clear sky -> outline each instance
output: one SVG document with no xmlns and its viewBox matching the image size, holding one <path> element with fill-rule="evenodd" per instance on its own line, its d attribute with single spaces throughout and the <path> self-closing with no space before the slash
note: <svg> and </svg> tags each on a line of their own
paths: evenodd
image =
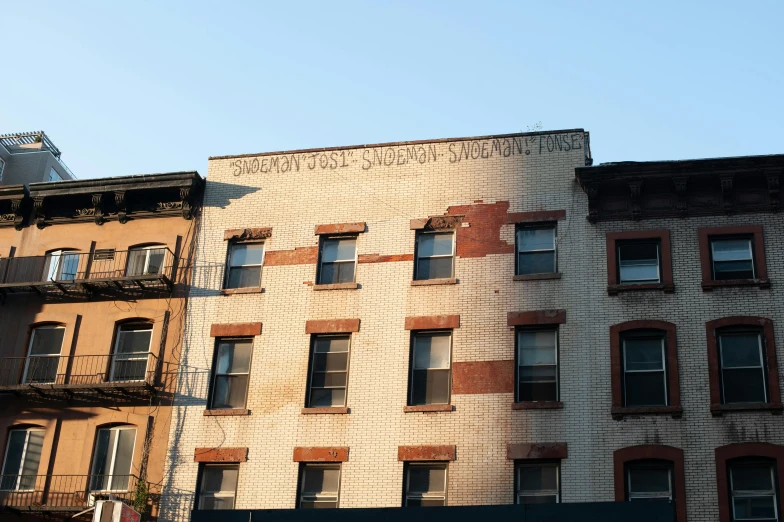
<svg viewBox="0 0 784 522">
<path fill-rule="evenodd" d="M 784 153 L 784 1 L 573 2 L 494 1 L 237 2 L 109 2 L 0 0 L 0 48 L 5 56 L 0 71 L 0 133 L 45 130 L 63 152 L 63 159 L 79 178 L 197 169 L 205 176 L 208 156 L 367 143 L 519 132 L 541 121 L 544 129 L 584 128 L 590 132 L 594 162 L 687 158 Z"/>
</svg>

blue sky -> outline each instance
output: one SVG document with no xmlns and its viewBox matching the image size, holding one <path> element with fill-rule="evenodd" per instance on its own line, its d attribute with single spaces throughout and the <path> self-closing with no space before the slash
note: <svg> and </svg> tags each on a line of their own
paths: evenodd
<svg viewBox="0 0 784 522">
<path fill-rule="evenodd" d="M 69 2 L 3 2 L 0 41 L 5 57 L 0 80 L 0 133 L 45 129 L 63 152 L 63 159 L 79 178 L 195 169 L 206 175 L 207 156 L 366 143 L 518 132 L 541 121 L 544 129 L 584 128 L 590 132 L 595 162 L 783 153 L 784 87 L 784 1 L 608 2 L 372 1 L 360 2 Z"/>
</svg>

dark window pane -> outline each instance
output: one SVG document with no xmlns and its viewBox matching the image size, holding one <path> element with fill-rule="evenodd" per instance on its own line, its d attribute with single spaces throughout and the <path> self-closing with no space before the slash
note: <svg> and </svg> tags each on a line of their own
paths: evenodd
<svg viewBox="0 0 784 522">
<path fill-rule="evenodd" d="M 220 375 L 215 377 L 215 384 L 212 405 L 214 409 L 240 409 L 245 408 L 248 379 L 248 375 L 234 375 L 232 376 Z"/>
<path fill-rule="evenodd" d="M 241 268 L 231 268 L 229 274 L 228 288 L 247 288 L 260 286 L 260 279 L 261 269 L 260 265 L 255 267 Z"/>
<path fill-rule="evenodd" d="M 629 469 L 629 480 L 631 493 L 670 493 L 670 470 L 665 467 L 659 468 L 645 467 L 647 468 Z"/>
<path fill-rule="evenodd" d="M 764 377 L 761 369 L 732 369 L 722 371 L 722 380 L 725 403 L 765 403 Z"/>
<path fill-rule="evenodd" d="M 522 401 L 557 401 L 557 384 L 553 382 L 554 383 L 520 383 L 519 400 Z"/>
<path fill-rule="evenodd" d="M 356 239 L 352 238 L 334 238 L 325 240 L 323 244 L 322 259 L 323 262 L 347 261 L 353 261 L 355 257 L 356 243 Z"/>
<path fill-rule="evenodd" d="M 330 353 L 316 353 L 314 359 L 314 371 L 318 372 L 321 371 L 344 371 L 347 369 L 348 357 L 348 352 L 332 352 Z"/>
<path fill-rule="evenodd" d="M 525 492 L 529 492 L 545 490 L 549 491 L 557 489 L 557 480 L 558 468 L 555 466 L 521 466 L 519 469 L 521 490 Z"/>
<path fill-rule="evenodd" d="M 419 236 L 418 249 L 418 258 L 440 255 L 451 256 L 453 252 L 453 233 L 424 233 Z"/>
<path fill-rule="evenodd" d="M 218 358 L 216 362 L 216 372 L 220 374 L 227 373 L 241 373 L 249 371 L 252 351 L 252 342 L 248 341 L 233 341 L 231 342 L 220 342 L 218 349 Z"/>
<path fill-rule="evenodd" d="M 554 228 L 550 227 L 548 228 L 520 228 L 517 232 L 517 237 L 518 251 L 521 252 L 543 250 L 554 250 L 555 246 L 554 235 Z"/>
<path fill-rule="evenodd" d="M 262 265 L 263 249 L 263 244 L 237 244 L 232 246 L 230 258 L 230 266 L 235 267 L 246 265 Z"/>
<path fill-rule="evenodd" d="M 347 375 L 345 372 L 330 372 L 330 373 L 314 372 L 312 380 L 312 386 L 319 388 L 320 387 L 346 387 Z"/>
<path fill-rule="evenodd" d="M 447 278 L 452 278 L 452 257 L 444 257 L 442 258 L 438 258 L 420 259 L 418 265 L 417 279 L 420 280 Z"/>
<path fill-rule="evenodd" d="M 338 283 L 349 283 L 354 281 L 354 268 L 355 266 L 353 262 L 348 263 L 340 263 L 339 268 Z"/>
<path fill-rule="evenodd" d="M 331 501 L 321 501 L 305 500 L 300 503 L 300 509 L 333 509 L 338 507 L 337 502 Z"/>
<path fill-rule="evenodd" d="M 339 273 L 337 264 L 332 263 L 322 263 L 321 268 L 319 275 L 319 279 L 318 284 L 336 284 L 338 280 Z"/>
<path fill-rule="evenodd" d="M 27 366 L 24 378 L 24 383 L 53 383 L 57 380 L 57 375 L 60 359 L 59 357 L 42 357 L 31 357 L 27 359 Z"/>
<path fill-rule="evenodd" d="M 747 465 L 736 465 L 731 468 L 732 484 L 733 490 L 737 491 L 768 490 L 773 490 L 773 485 L 770 465 L 762 464 L 755 465 L 749 464 Z"/>
<path fill-rule="evenodd" d="M 666 405 L 665 383 L 665 377 L 664 372 L 634 372 L 625 374 L 625 390 L 626 406 L 631 407 L 656 406 L 662 406 Z"/>
<path fill-rule="evenodd" d="M 315 346 L 315 351 L 319 353 L 334 352 L 347 352 L 349 348 L 349 336 L 317 336 Z"/>
<path fill-rule="evenodd" d="M 555 251 L 549 251 L 547 252 L 540 252 L 520 253 L 518 259 L 518 275 L 545 273 L 555 272 Z"/>
<path fill-rule="evenodd" d="M 542 365 L 540 366 L 524 366 L 520 368 L 520 379 L 524 382 L 548 382 L 556 380 L 556 367 L 553 365 Z"/>
<path fill-rule="evenodd" d="M 334 389 L 312 388 L 311 393 L 311 401 L 309 407 L 333 407 L 344 406 L 345 402 L 345 389 L 341 388 Z"/>
<path fill-rule="evenodd" d="M 407 506 L 412 507 L 418 507 L 441 506 L 445 506 L 445 499 L 425 498 L 408 498 L 407 501 Z"/>
<path fill-rule="evenodd" d="M 641 338 L 635 339 L 630 338 L 624 341 L 625 370 L 630 371 L 663 370 L 664 366 L 662 344 L 662 339 L 645 339 Z"/>
<path fill-rule="evenodd" d="M 145 353 L 149 351 L 152 332 L 150 325 L 131 325 L 121 327 L 118 335 L 118 339 L 116 353 L 120 354 L 141 353 Z"/>
<path fill-rule="evenodd" d="M 749 279 L 753 279 L 754 275 L 752 261 L 735 261 L 731 262 L 714 262 L 714 280 L 720 280 Z"/>
<path fill-rule="evenodd" d="M 446 468 L 442 466 L 430 466 L 426 465 L 418 466 L 411 465 L 409 469 L 408 493 L 444 493 L 446 484 Z"/>
<path fill-rule="evenodd" d="M 439 332 L 441 333 L 427 334 L 420 333 L 416 335 L 415 340 L 414 369 L 445 369 L 450 367 L 450 356 L 451 334 L 447 332 Z"/>
<path fill-rule="evenodd" d="M 621 262 L 630 261 L 656 261 L 658 258 L 658 243 L 624 243 L 619 245 L 619 254 Z"/>
<path fill-rule="evenodd" d="M 519 504 L 544 504 L 557 503 L 557 496 L 553 495 L 522 495 L 518 497 Z"/>
<path fill-rule="evenodd" d="M 317 494 L 328 493 L 337 494 L 339 483 L 340 468 L 337 466 L 329 466 L 309 465 L 304 467 L 303 489 L 303 493 L 312 495 Z"/>
<path fill-rule="evenodd" d="M 234 509 L 234 498 L 204 496 L 202 499 L 200 509 L 205 510 L 227 510 Z"/>
<path fill-rule="evenodd" d="M 447 404 L 449 401 L 450 370 L 414 370 L 412 401 L 413 405 L 436 404 Z"/>
<path fill-rule="evenodd" d="M 235 492 L 238 478 L 238 468 L 235 466 L 209 466 L 204 468 L 202 483 L 202 492 L 207 493 L 216 493 L 218 492 L 231 493 Z"/>
<path fill-rule="evenodd" d="M 139 381 L 144 380 L 147 374 L 147 366 L 148 362 L 146 357 L 141 358 L 135 357 L 131 359 L 127 359 L 122 356 L 116 356 L 114 361 L 113 372 L 110 379 L 115 382 L 124 381 Z"/>
<path fill-rule="evenodd" d="M 56 355 L 60 354 L 64 337 L 65 329 L 61 327 L 40 327 L 33 330 L 33 337 L 30 349 L 30 355 Z"/>
<path fill-rule="evenodd" d="M 745 334 L 724 334 L 720 336 L 721 357 L 722 361 L 722 368 L 754 367 L 761 366 L 760 352 L 759 335 L 755 333 L 747 333 Z"/>
</svg>

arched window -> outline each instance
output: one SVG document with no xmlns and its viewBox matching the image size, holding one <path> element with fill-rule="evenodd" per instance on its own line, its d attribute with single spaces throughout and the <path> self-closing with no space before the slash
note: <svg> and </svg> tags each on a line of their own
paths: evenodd
<svg viewBox="0 0 784 522">
<path fill-rule="evenodd" d="M 653 500 L 668 500 L 675 504 L 676 518 L 677 522 L 684 522 L 686 518 L 685 493 L 685 480 L 683 450 L 674 447 L 662 445 L 638 445 L 619 449 L 614 452 L 615 500 L 619 502 L 628 501 L 637 502 Z"/>
<path fill-rule="evenodd" d="M 128 260 L 126 270 L 126 276 L 134 276 L 157 275 L 163 272 L 166 259 L 167 247 L 163 245 L 146 245 L 148 246 L 135 247 L 128 250 Z"/>
<path fill-rule="evenodd" d="M 136 427 L 124 425 L 102 428 L 97 430 L 90 482 L 90 491 L 128 491 L 131 480 L 131 471 L 136 435 Z"/>
<path fill-rule="evenodd" d="M 73 281 L 80 278 L 79 275 L 80 255 L 77 251 L 70 249 L 59 249 L 47 253 L 45 263 L 42 281 Z"/>
<path fill-rule="evenodd" d="M 30 428 L 12 429 L 8 432 L 8 438 L 0 481 L 0 490 L 23 491 L 33 491 L 43 486 L 43 480 L 38 481 L 38 472 L 41 456 L 45 431 L 41 428 L 31 427 Z"/>
<path fill-rule="evenodd" d="M 782 521 L 781 506 L 782 484 L 780 480 L 784 475 L 784 446 L 766 443 L 738 443 L 715 448 L 719 522 L 732 522 L 750 520 L 762 522 L 778 522 Z"/>
<path fill-rule="evenodd" d="M 26 384 L 51 384 L 58 381 L 58 370 L 65 331 L 65 327 L 61 325 L 43 325 L 34 328 L 31 332 L 28 356 L 25 360 L 25 364 L 22 382 Z"/>
<path fill-rule="evenodd" d="M 110 382 L 129 382 L 146 380 L 149 371 L 150 349 L 153 325 L 147 321 L 136 321 L 118 325 L 116 333 L 114 350 L 111 367 Z"/>
</svg>

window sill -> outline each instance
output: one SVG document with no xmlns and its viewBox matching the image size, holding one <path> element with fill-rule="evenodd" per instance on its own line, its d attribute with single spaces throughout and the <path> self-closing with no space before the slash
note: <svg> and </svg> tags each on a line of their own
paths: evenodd
<svg viewBox="0 0 784 522">
<path fill-rule="evenodd" d="M 246 416 L 250 415 L 250 410 L 246 409 L 226 409 L 220 410 L 204 410 L 203 415 L 206 416 Z"/>
<path fill-rule="evenodd" d="M 551 273 L 528 274 L 522 275 L 515 275 L 513 278 L 514 281 L 545 280 L 561 279 L 562 275 L 560 272 L 553 272 Z"/>
<path fill-rule="evenodd" d="M 729 412 L 746 411 L 769 411 L 775 415 L 780 415 L 784 410 L 784 406 L 780 403 L 767 403 L 763 404 L 711 404 L 711 413 L 714 417 L 721 416 L 725 413 Z"/>
<path fill-rule="evenodd" d="M 712 280 L 708 281 L 702 281 L 702 288 L 705 293 L 713 290 L 713 288 L 720 287 L 734 287 L 753 286 L 757 286 L 761 289 L 768 289 L 771 285 L 770 279 L 751 279 L 745 280 L 728 280 L 716 281 Z"/>
<path fill-rule="evenodd" d="M 622 420 L 625 415 L 630 415 L 671 414 L 672 418 L 677 419 L 682 418 L 683 408 L 680 406 L 655 406 L 651 407 L 613 407 L 611 410 L 613 420 Z"/>
<path fill-rule="evenodd" d="M 645 284 L 616 284 L 608 285 L 607 290 L 608 295 L 612 296 L 616 295 L 620 292 L 636 291 L 657 290 L 662 291 L 665 293 L 674 293 L 674 284 L 652 283 L 647 283 Z"/>
<path fill-rule="evenodd" d="M 403 408 L 404 413 L 415 413 L 419 412 L 423 413 L 434 412 L 450 412 L 454 411 L 452 404 L 439 404 L 435 405 L 428 405 L 406 406 Z"/>
<path fill-rule="evenodd" d="M 523 402 L 516 402 L 511 405 L 511 410 L 521 410 L 544 409 L 563 409 L 563 402 L 557 401 L 525 401 Z"/>
<path fill-rule="evenodd" d="M 257 288 L 246 288 L 226 289 L 222 289 L 221 292 L 222 295 L 249 294 L 256 294 L 265 292 L 263 288 Z"/>
<path fill-rule="evenodd" d="M 314 414 L 349 414 L 350 412 L 349 407 L 305 407 L 301 409 L 301 414 L 305 415 Z"/>
<path fill-rule="evenodd" d="M 313 285 L 313 291 L 332 290 L 341 290 L 358 289 L 359 285 L 356 283 L 339 283 L 335 284 L 317 284 Z"/>
<path fill-rule="evenodd" d="M 411 281 L 411 286 L 421 286 L 440 285 L 444 285 L 457 284 L 457 279 L 453 278 L 444 278 L 440 279 L 416 280 Z"/>
</svg>

